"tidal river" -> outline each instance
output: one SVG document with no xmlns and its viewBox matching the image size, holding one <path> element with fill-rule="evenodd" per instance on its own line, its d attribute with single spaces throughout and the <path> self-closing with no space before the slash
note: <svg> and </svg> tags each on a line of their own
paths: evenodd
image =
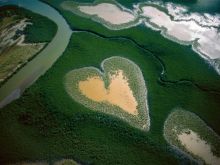
<svg viewBox="0 0 220 165">
<path fill-rule="evenodd" d="M 0 89 L 0 108 L 1 108 L 12 101 L 20 97 L 20 96 L 24 91 L 27 88 L 32 84 L 51 67 L 56 60 L 60 57 L 66 48 L 69 42 L 72 32 L 69 26 L 65 20 L 55 9 L 44 3 L 37 0 L 0 0 L 0 6 L 9 5 L 16 5 L 32 11 L 48 18 L 56 23 L 58 27 L 57 33 L 52 40 L 34 59 L 29 62 L 8 80 Z"/>
</svg>

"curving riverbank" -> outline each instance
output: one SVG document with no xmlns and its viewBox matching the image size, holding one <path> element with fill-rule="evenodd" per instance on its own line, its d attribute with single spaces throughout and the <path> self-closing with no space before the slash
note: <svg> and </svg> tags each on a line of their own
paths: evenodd
<svg viewBox="0 0 220 165">
<path fill-rule="evenodd" d="M 15 0 L 9 1 L 4 1 L 0 2 L 0 6 L 9 5 L 17 5 L 24 8 L 32 11 L 41 15 L 45 16 L 56 23 L 58 27 L 57 32 L 52 41 L 48 44 L 46 48 L 39 53 L 34 59 L 27 64 L 21 69 L 3 85 L 0 89 L 0 108 L 1 108 L 19 97 L 24 91 L 27 88 L 49 69 L 58 58 L 63 53 L 69 42 L 72 32 L 64 18 L 53 8 L 46 4 L 37 0 L 29 1 L 27 0 L 19 1 L 19 3 Z M 14 93 L 17 93 L 15 98 Z"/>
</svg>

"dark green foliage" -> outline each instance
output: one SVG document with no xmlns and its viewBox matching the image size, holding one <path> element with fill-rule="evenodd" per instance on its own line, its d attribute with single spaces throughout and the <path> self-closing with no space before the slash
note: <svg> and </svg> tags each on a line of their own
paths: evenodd
<svg viewBox="0 0 220 165">
<path fill-rule="evenodd" d="M 53 22 L 47 18 L 42 16 L 36 15 L 38 14 L 30 13 L 30 12 L 26 10 L 25 14 L 26 14 L 28 18 L 30 18 L 33 25 L 27 27 L 26 31 L 25 32 L 27 36 L 26 38 L 26 42 L 46 42 L 50 42 L 55 35 L 57 30 L 57 25 Z"/>
<path fill-rule="evenodd" d="M 166 70 L 165 78 L 171 81 L 185 80 L 189 80 L 199 85 L 203 88 L 210 88 L 213 90 L 220 90 L 220 78 L 211 66 L 203 59 L 191 49 L 191 46 L 183 46 L 179 44 L 162 37 L 160 33 L 147 28 L 143 25 L 127 29 L 117 31 L 113 31 L 108 29 L 99 23 L 93 21 L 89 19 L 78 16 L 68 11 L 63 10 L 60 5 L 63 0 L 57 0 L 52 3 L 46 0 L 43 0 L 57 8 L 67 20 L 73 30 L 81 30 L 96 33 L 102 36 L 109 37 L 125 37 L 133 40 L 141 46 L 150 51 L 162 60 L 162 62 L 166 64 L 165 68 Z"/>
<path fill-rule="evenodd" d="M 219 112 L 215 110 L 218 106 L 219 94 L 214 100 L 212 95 L 202 91 L 190 84 L 179 84 L 161 85 L 158 81 L 158 76 L 161 70 L 160 65 L 151 54 L 143 51 L 130 41 L 110 40 L 102 38 L 86 32 L 74 33 L 69 45 L 64 54 L 49 71 L 26 92 L 22 98 L 3 109 L 0 114 L 0 122 L 1 130 L 4 135 L 0 140 L 0 146 L 5 147 L 0 155 L 3 162 L 11 161 L 39 159 L 54 159 L 58 157 L 70 157 L 95 164 L 159 164 L 162 162 L 169 164 L 176 164 L 170 153 L 167 149 L 167 145 L 163 137 L 163 125 L 166 118 L 172 109 L 177 106 L 187 107 L 187 109 L 194 111 L 204 119 L 208 121 L 208 125 L 215 126 L 219 124 L 217 119 Z M 67 72 L 73 69 L 88 66 L 94 66 L 98 68 L 103 60 L 114 55 L 119 55 L 127 58 L 135 62 L 141 69 L 145 78 L 148 91 L 148 100 L 150 108 L 151 126 L 149 133 L 142 132 L 130 127 L 130 126 L 116 118 L 94 112 L 77 103 L 69 97 L 64 88 L 64 77 Z M 207 113 L 207 109 L 212 104 L 212 113 Z M 217 118 L 212 121 L 208 118 Z M 101 48 L 97 50 L 97 45 Z M 209 104 L 205 104 L 205 99 Z"/>
<path fill-rule="evenodd" d="M 0 127 L 2 136 L 0 136 L 0 163 L 3 163 L 12 161 L 45 159 L 50 160 L 61 157 L 69 157 L 75 160 L 81 160 L 89 164 L 112 165 L 119 164 L 132 165 L 136 164 L 140 165 L 153 164 L 179 164 L 181 161 L 174 152 L 170 150 L 163 136 L 163 130 L 164 122 L 174 107 L 181 107 L 195 113 L 220 135 L 220 123 L 219 119 L 220 113 L 220 79 L 216 72 L 188 47 L 177 44 L 164 38 L 158 33 L 141 26 L 119 31 L 111 31 L 107 29 L 100 24 L 93 22 L 91 20 L 76 16 L 71 13 L 60 10 L 71 26 L 73 30 L 79 29 L 89 32 L 84 32 L 74 33 L 68 47 L 65 52 L 49 71 L 36 82 L 32 87 L 27 90 L 21 98 L 0 111 Z M 69 97 L 64 88 L 64 77 L 67 72 L 73 69 L 90 66 L 100 68 L 100 63 L 105 59 L 112 56 L 121 56 L 130 59 L 140 67 L 146 82 L 148 93 L 148 101 L 150 110 L 151 126 L 149 133 L 139 131 L 131 127 L 127 124 L 112 116 L 97 113 L 90 110 L 79 104 Z M 166 74 L 161 76 L 162 68 L 166 69 Z M 187 159 L 183 163 L 188 164 Z M 54 4 L 56 2 L 46 1 Z M 163 81 L 159 80 L 160 75 Z"/>
<path fill-rule="evenodd" d="M 169 164 L 176 162 L 166 150 L 166 145 L 162 137 L 155 141 L 145 133 L 132 128 L 127 124 L 114 117 L 97 113 L 90 110 L 72 100 L 65 91 L 63 79 L 66 73 L 72 69 L 87 66 L 100 66 L 100 62 L 114 54 L 120 55 L 130 59 L 141 66 L 141 68 L 146 76 L 149 87 L 152 82 L 156 81 L 158 71 L 155 66 L 157 66 L 151 55 L 145 54 L 129 41 L 123 42 L 106 40 L 87 33 L 78 33 L 73 36 L 65 53 L 50 71 L 26 92 L 22 98 L 3 109 L 0 114 L 0 119 L 1 131 L 5 136 L 0 138 L 0 146 L 8 146 L 0 152 L 0 161 L 16 161 L 24 159 L 50 159 L 69 156 L 82 160 L 96 164 L 146 164 L 147 162 L 151 164 L 158 164 L 163 160 Z M 101 45 L 102 49 L 97 49 L 96 45 Z M 156 145 L 158 141 L 161 145 Z M 157 159 L 158 156 L 162 158 Z"/>
</svg>

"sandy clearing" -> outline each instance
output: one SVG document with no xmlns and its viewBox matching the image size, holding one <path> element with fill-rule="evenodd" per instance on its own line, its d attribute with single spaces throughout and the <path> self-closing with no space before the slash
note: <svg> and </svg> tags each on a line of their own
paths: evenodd
<svg viewBox="0 0 220 165">
<path fill-rule="evenodd" d="M 2 83 L 3 82 L 19 69 L 24 64 L 38 52 L 43 49 L 46 43 L 24 43 L 25 39 L 25 35 L 20 32 L 24 32 L 24 31 L 27 26 L 33 24 L 26 19 L 26 18 L 18 20 L 8 19 L 7 18 L 7 17 L 2 20 L 2 22 L 0 34 L 0 83 Z"/>
<path fill-rule="evenodd" d="M 84 13 L 87 14 L 91 15 L 95 15 L 100 18 L 112 24 L 117 25 L 128 23 L 133 21 L 137 18 L 134 15 L 127 11 L 125 11 L 121 9 L 117 6 L 113 4 L 109 3 L 102 3 L 92 6 L 78 6 L 79 10 Z"/>
<path fill-rule="evenodd" d="M 124 75 L 122 70 L 118 70 L 115 74 L 110 75 L 110 83 L 108 88 L 106 90 L 104 83 L 104 82 L 101 78 L 97 76 L 88 78 L 86 81 L 80 81 L 79 84 L 79 89 L 83 95 L 84 95 L 90 99 L 97 102 L 105 102 L 118 106 L 125 111 L 133 115 L 137 115 L 138 114 L 137 107 L 137 102 L 134 96 L 132 91 L 129 86 L 127 80 Z"/>
<path fill-rule="evenodd" d="M 211 59 L 216 59 L 220 58 L 220 34 L 219 34 L 217 29 L 213 27 L 204 27 L 198 24 L 196 21 L 192 20 L 192 18 L 186 21 L 183 20 L 179 21 L 175 21 L 171 20 L 170 16 L 168 15 L 164 12 L 154 7 L 150 6 L 143 6 L 142 8 L 141 6 L 142 12 L 142 16 L 149 18 L 149 22 L 154 24 L 158 26 L 160 29 L 164 28 L 166 29 L 165 33 L 168 37 L 171 36 L 172 38 L 176 38 L 177 40 L 186 42 L 190 42 L 194 41 L 198 39 L 198 43 L 196 47 L 196 50 L 204 54 L 210 58 Z"/>
<path fill-rule="evenodd" d="M 178 138 L 183 146 L 190 152 L 199 157 L 203 160 L 208 164 L 215 165 L 219 165 L 220 163 L 220 157 L 215 156 L 212 152 L 211 150 L 211 146 L 205 141 L 201 139 L 199 135 L 191 130 L 187 130 L 187 132 L 184 132 L 178 135 Z"/>
<path fill-rule="evenodd" d="M 126 58 L 118 56 L 113 56 L 103 60 L 101 63 L 101 70 L 93 66 L 74 69 L 68 72 L 65 76 L 64 83 L 66 91 L 72 99 L 88 108 L 89 110 L 97 111 L 115 116 L 122 120 L 126 121 L 127 123 L 136 128 L 146 131 L 148 131 L 150 127 L 150 120 L 148 104 L 147 99 L 147 90 L 144 78 L 142 73 L 138 65 Z M 90 92 L 90 99 L 86 95 L 87 89 L 84 89 L 84 95 L 80 87 L 80 82 L 85 82 L 87 83 L 86 87 L 90 86 L 89 90 L 93 90 L 93 92 Z M 94 87 L 99 89 L 101 94 L 105 99 L 110 97 L 117 98 L 114 104 L 110 102 L 113 100 L 107 101 L 102 98 L 99 98 L 100 94 L 97 94 L 97 91 L 94 91 Z M 89 79 L 97 81 L 97 85 L 91 85 L 88 82 Z M 117 95 L 116 93 L 114 97 L 114 93 L 111 95 L 110 88 L 116 91 Z M 97 101 L 91 99 L 95 93 Z M 133 105 L 129 105 L 129 109 L 127 109 L 127 105 L 130 101 Z M 119 92 L 120 89 L 123 93 Z M 123 85 L 117 85 L 121 83 Z M 123 110 L 123 106 L 125 106 Z"/>
<path fill-rule="evenodd" d="M 25 40 L 21 38 L 25 35 L 21 35 L 16 38 L 17 32 L 21 31 L 23 32 L 27 26 L 33 24 L 27 21 L 29 20 L 25 18 L 26 19 L 19 20 L 16 24 L 15 21 L 11 22 L 8 26 L 3 29 L 1 29 L 0 36 L 0 53 L 2 52 L 9 47 L 15 44 L 16 44 L 21 41 L 23 42 Z M 11 24 L 15 24 L 14 25 L 10 27 Z M 17 39 L 14 39 L 15 38 Z"/>
<path fill-rule="evenodd" d="M 78 163 L 71 159 L 63 159 L 58 161 L 57 161 L 53 164 L 56 165 L 80 165 Z"/>
</svg>

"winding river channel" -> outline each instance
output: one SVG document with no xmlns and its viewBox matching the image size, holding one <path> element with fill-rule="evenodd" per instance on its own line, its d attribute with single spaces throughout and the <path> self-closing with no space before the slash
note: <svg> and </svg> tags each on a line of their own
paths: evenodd
<svg viewBox="0 0 220 165">
<path fill-rule="evenodd" d="M 65 50 L 69 42 L 72 32 L 69 26 L 65 20 L 55 9 L 44 3 L 37 0 L 0 0 L 0 6 L 9 5 L 16 5 L 32 11 L 48 18 L 56 23 L 58 27 L 56 34 L 52 40 L 34 59 L 29 62 L 8 80 L 0 89 L 0 108 L 1 108 L 12 101 L 20 97 L 20 96 L 24 91 L 27 88 L 32 84 L 51 67 L 56 60 L 60 57 Z"/>
</svg>

